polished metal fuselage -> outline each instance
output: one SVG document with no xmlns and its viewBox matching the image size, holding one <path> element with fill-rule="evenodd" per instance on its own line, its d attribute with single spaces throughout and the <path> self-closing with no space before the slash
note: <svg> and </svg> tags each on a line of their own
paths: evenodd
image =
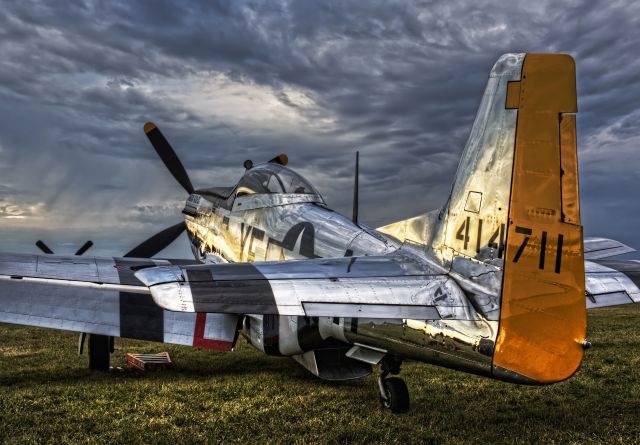
<svg viewBox="0 0 640 445">
<path fill-rule="evenodd" d="M 355 224 L 347 218 L 327 208 L 319 197 L 312 202 L 306 197 L 297 202 L 292 199 L 274 201 L 275 196 L 254 195 L 239 197 L 231 209 L 217 207 L 202 197 L 197 198 L 201 205 L 190 210 L 185 217 L 194 255 L 201 261 L 210 263 L 276 261 L 296 259 L 383 255 L 400 252 L 430 266 L 439 268 L 445 273 L 448 269 L 435 255 L 429 254 L 424 245 L 405 242 L 362 225 Z M 358 344 L 384 350 L 394 355 L 490 376 L 491 356 L 496 336 L 497 321 L 488 320 L 476 311 L 461 289 L 447 293 L 449 301 L 441 301 L 442 306 L 452 305 L 472 313 L 470 321 L 450 320 L 368 319 L 336 317 L 322 317 L 311 321 L 320 335 L 316 342 L 303 340 L 300 333 L 309 328 L 309 321 L 302 317 L 278 316 L 276 333 L 270 332 L 265 318 L 274 316 L 248 315 L 250 328 L 244 333 L 253 345 L 267 353 L 295 356 L 319 346 L 318 341 L 332 338 L 347 344 Z M 268 347 L 269 335 L 277 335 L 277 348 Z"/>
</svg>

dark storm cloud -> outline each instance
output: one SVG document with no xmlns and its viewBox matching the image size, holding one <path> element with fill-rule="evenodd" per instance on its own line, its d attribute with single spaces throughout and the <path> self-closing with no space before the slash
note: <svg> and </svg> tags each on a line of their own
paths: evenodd
<svg viewBox="0 0 640 445">
<path fill-rule="evenodd" d="M 578 122 L 584 219 L 587 233 L 611 236 L 640 245 L 630 222 L 636 219 L 634 188 L 640 173 L 640 159 L 635 155 L 639 141 L 638 6 L 632 2 L 608 2 L 597 7 L 591 2 L 443 2 L 337 1 L 69 2 L 4 2 L 0 19 L 0 197 L 5 206 L 24 206 L 32 217 L 21 221 L 22 234 L 46 229 L 57 236 L 70 229 L 82 234 L 98 231 L 104 242 L 124 250 L 133 232 L 142 236 L 178 220 L 183 193 L 158 160 L 141 131 L 144 121 L 156 120 L 175 147 L 197 186 L 232 184 L 241 173 L 243 159 L 266 160 L 283 151 L 289 154 L 291 165 L 312 180 L 335 210 L 349 212 L 354 150 L 361 150 L 362 218 L 375 226 L 438 207 L 446 196 L 491 66 L 500 53 L 523 51 L 559 51 L 571 53 L 577 60 L 579 104 Z M 15 238 L 17 220 L 1 220 Z"/>
</svg>

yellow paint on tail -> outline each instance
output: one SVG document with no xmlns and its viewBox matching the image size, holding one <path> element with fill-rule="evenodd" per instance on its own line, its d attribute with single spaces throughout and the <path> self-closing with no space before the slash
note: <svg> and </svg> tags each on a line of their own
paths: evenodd
<svg viewBox="0 0 640 445">
<path fill-rule="evenodd" d="M 577 107 L 574 60 L 568 55 L 526 54 L 520 81 L 510 83 L 505 107 L 518 109 L 516 137 L 502 297 L 499 332 L 493 360 L 494 365 L 541 383 L 550 383 L 563 380 L 571 376 L 581 364 L 586 327 L 586 314 L 583 240 L 580 222 L 576 148 L 575 116 L 564 113 L 576 113 Z"/>
</svg>

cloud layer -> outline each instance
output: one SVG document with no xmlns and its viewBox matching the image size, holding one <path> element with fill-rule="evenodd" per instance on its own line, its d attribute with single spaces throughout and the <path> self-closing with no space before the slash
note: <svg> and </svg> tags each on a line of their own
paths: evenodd
<svg viewBox="0 0 640 445">
<path fill-rule="evenodd" d="M 334 209 L 349 213 L 354 150 L 361 150 L 361 218 L 374 227 L 440 206 L 445 197 L 494 59 L 504 52 L 568 52 L 577 59 L 579 111 L 578 120 L 583 219 L 587 234 L 613 237 L 640 247 L 634 191 L 640 175 L 639 139 L 640 99 L 638 54 L 640 5 L 632 2 L 608 2 L 596 8 L 591 2 L 455 2 L 329 1 L 303 2 L 274 1 L 130 2 L 67 2 L 50 5 L 35 1 L 5 2 L 0 18 L 0 226 L 0 243 L 15 250 L 31 250 L 31 240 L 43 237 L 69 251 L 64 243 L 82 243 L 85 236 L 101 241 L 94 253 L 120 253 L 159 229 L 179 220 L 184 193 L 163 167 L 141 131 L 144 121 L 155 120 L 173 144 L 197 187 L 235 184 L 245 159 L 260 161 L 286 151 L 292 167 L 311 179 Z"/>
</svg>

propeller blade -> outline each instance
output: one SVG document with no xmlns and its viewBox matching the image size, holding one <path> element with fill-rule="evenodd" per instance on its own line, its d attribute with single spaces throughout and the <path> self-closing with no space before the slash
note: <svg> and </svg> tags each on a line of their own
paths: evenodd
<svg viewBox="0 0 640 445">
<path fill-rule="evenodd" d="M 52 254 L 54 253 L 43 241 L 39 240 L 34 244 L 40 249 L 40 250 L 46 254 Z"/>
<path fill-rule="evenodd" d="M 193 193 L 194 189 L 187 173 L 172 147 L 154 123 L 148 121 L 144 126 L 144 131 L 149 140 L 163 162 L 172 175 L 189 194 Z"/>
<path fill-rule="evenodd" d="M 288 164 L 288 157 L 286 154 L 282 153 L 267 162 L 272 163 L 274 163 L 279 164 L 285 166 Z"/>
<path fill-rule="evenodd" d="M 150 258 L 160 252 L 178 238 L 186 228 L 184 221 L 167 228 L 149 238 L 124 255 L 124 257 L 146 258 Z"/>
<path fill-rule="evenodd" d="M 76 252 L 75 255 L 79 256 L 84 254 L 87 250 L 93 246 L 93 242 L 90 240 L 89 240 L 83 244 Z"/>
</svg>

